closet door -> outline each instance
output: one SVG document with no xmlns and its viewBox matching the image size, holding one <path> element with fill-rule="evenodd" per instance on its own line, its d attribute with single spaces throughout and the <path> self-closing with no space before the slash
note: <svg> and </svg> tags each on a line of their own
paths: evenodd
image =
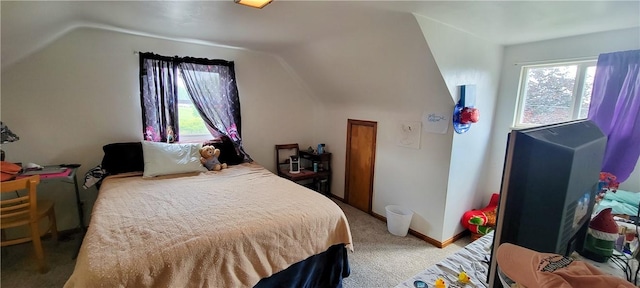
<svg viewBox="0 0 640 288">
<path fill-rule="evenodd" d="M 352 206 L 368 213 L 372 212 L 372 201 L 373 185 L 375 161 L 377 122 L 348 119 L 346 156 L 345 197 L 345 202 Z"/>
</svg>

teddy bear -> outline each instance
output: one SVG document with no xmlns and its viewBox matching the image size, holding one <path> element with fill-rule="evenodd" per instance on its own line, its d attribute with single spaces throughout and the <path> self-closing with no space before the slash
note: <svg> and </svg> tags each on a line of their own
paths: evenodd
<svg viewBox="0 0 640 288">
<path fill-rule="evenodd" d="M 210 171 L 218 171 L 222 169 L 227 168 L 227 163 L 220 163 L 218 157 L 221 151 L 213 146 L 205 146 L 200 149 L 201 156 L 200 160 L 203 165 Z"/>
</svg>

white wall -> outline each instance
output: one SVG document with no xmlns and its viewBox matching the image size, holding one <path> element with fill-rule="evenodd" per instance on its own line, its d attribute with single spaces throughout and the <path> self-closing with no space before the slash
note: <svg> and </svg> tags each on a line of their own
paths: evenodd
<svg viewBox="0 0 640 288">
<path fill-rule="evenodd" d="M 493 191 L 485 191 L 482 186 L 484 171 L 484 166 L 490 147 L 491 133 L 494 111 L 497 99 L 497 91 L 503 50 L 501 46 L 485 40 L 422 16 L 416 15 L 418 21 L 433 55 L 454 100 L 456 104 L 460 98 L 459 85 L 476 85 L 475 107 L 480 111 L 480 122 L 471 125 L 469 131 L 463 134 L 453 133 L 453 140 L 449 171 L 442 236 L 441 241 L 448 240 L 465 229 L 460 224 L 460 217 L 468 210 L 481 208 L 486 204 L 485 200 Z"/>
<path fill-rule="evenodd" d="M 134 51 L 153 52 L 158 54 L 214 58 L 235 61 L 242 116 L 243 136 L 246 150 L 256 161 L 274 171 L 274 144 L 291 142 L 314 143 L 310 113 L 314 100 L 296 78 L 281 64 L 280 59 L 266 54 L 236 49 L 191 44 L 92 29 L 79 29 L 71 32 L 40 51 L 7 68 L 2 71 L 2 120 L 21 138 L 18 142 L 2 145 L 10 162 L 33 162 L 43 164 L 82 163 L 79 176 L 82 184 L 84 172 L 100 163 L 103 154 L 101 149 L 106 143 L 142 140 L 142 128 L 139 95 L 139 61 Z M 60 184 L 42 184 L 38 197 L 54 199 L 59 229 L 70 229 L 78 225 L 73 188 Z M 88 190 L 81 189 L 82 199 L 88 202 L 85 211 L 88 216 L 96 196 L 95 187 Z"/>
<path fill-rule="evenodd" d="M 283 57 L 301 76 L 323 103 L 320 107 L 316 143 L 326 143 L 328 151 L 333 153 L 333 174 L 332 193 L 344 198 L 344 184 L 347 119 L 367 120 L 378 122 L 372 211 L 377 214 L 385 216 L 385 206 L 389 204 L 401 205 L 415 211 L 411 228 L 434 239 L 441 239 L 452 136 L 451 130 L 446 134 L 428 134 L 423 132 L 419 150 L 396 145 L 400 121 L 420 121 L 422 114 L 425 110 L 450 111 L 453 106 L 453 102 L 414 16 L 407 13 L 385 13 L 378 15 L 356 32 L 342 31 L 328 38 L 318 39 L 295 47 L 282 53 Z"/>
<path fill-rule="evenodd" d="M 577 36 L 505 47 L 500 88 L 495 120 L 494 124 L 491 157 L 488 163 L 486 177 L 489 181 L 485 183 L 484 191 L 498 191 L 500 188 L 507 134 L 513 124 L 514 114 L 518 89 L 520 72 L 523 63 L 549 62 L 584 58 L 589 57 L 596 59 L 599 54 L 604 53 L 636 49 L 640 49 L 640 28 L 621 30 Z M 636 184 L 630 184 L 629 191 L 640 191 L 640 177 L 638 173 L 638 165 L 633 175 Z M 634 183 L 633 179 L 628 183 Z"/>
<path fill-rule="evenodd" d="M 640 192 L 640 160 L 639 160 L 634 170 L 627 180 L 624 182 L 620 184 L 619 189 L 623 190 L 636 192 Z"/>
</svg>

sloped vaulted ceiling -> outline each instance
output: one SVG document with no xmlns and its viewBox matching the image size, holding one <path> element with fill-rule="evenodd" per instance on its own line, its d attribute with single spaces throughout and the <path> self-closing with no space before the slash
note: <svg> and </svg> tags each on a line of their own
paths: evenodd
<svg viewBox="0 0 640 288">
<path fill-rule="evenodd" d="M 446 91 L 431 92 L 425 91 L 425 79 L 443 79 L 437 69 L 420 28 L 412 14 L 384 11 L 362 23 L 360 29 L 336 34 L 317 39 L 312 39 L 308 42 L 279 52 L 305 80 L 313 91 L 327 104 L 341 105 L 351 103 L 388 108 L 424 105 L 423 97 L 430 95 L 444 95 Z"/>
<path fill-rule="evenodd" d="M 340 104 L 347 99 L 361 104 L 384 105 L 390 107 L 402 101 L 419 101 L 417 95 L 425 95 L 416 81 L 425 78 L 441 78 L 441 75 L 431 75 L 434 70 L 421 69 L 419 65 L 407 65 L 418 62 L 425 67 L 432 59 L 429 49 L 412 13 L 426 17 L 498 44 L 510 44 L 636 26 L 640 25 L 640 5 L 638 1 L 539 2 L 501 1 L 276 1 L 263 9 L 254 9 L 235 4 L 231 1 L 109 1 L 57 2 L 1 1 L 2 41 L 1 58 L 3 70 L 77 27 L 93 27 L 134 34 L 212 45 L 221 45 L 270 53 L 284 59 L 310 88 L 312 94 L 322 98 L 324 102 Z M 393 92 L 398 87 L 403 87 L 405 99 Z"/>
<path fill-rule="evenodd" d="M 75 27 L 88 26 L 166 37 L 182 40 L 207 42 L 275 53 L 294 45 L 361 29 L 376 17 L 389 11 L 418 14 L 478 36 L 498 44 L 514 44 L 640 26 L 640 1 L 390 1 L 293 1 L 277 0 L 263 9 L 248 8 L 228 1 L 102 1 L 4 1 L 0 2 L 2 37 L 2 69 L 41 48 Z"/>
<path fill-rule="evenodd" d="M 286 48 L 314 40 L 365 29 L 368 22 L 379 14 L 378 9 L 361 5 L 356 2 L 337 2 L 327 3 L 323 1 L 311 2 L 276 1 L 265 8 L 260 10 L 238 5 L 230 1 L 169 2 L 161 1 L 118 1 L 104 2 L 100 1 L 68 2 L 10 2 L 2 1 L 2 68 L 10 65 L 19 59 L 48 44 L 49 42 L 76 27 L 95 27 L 123 32 L 169 38 L 177 40 L 235 47 L 277 54 Z"/>
</svg>

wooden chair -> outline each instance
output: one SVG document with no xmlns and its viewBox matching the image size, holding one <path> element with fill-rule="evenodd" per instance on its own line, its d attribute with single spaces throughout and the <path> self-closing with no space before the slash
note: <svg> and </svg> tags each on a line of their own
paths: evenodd
<svg viewBox="0 0 640 288">
<path fill-rule="evenodd" d="M 55 217 L 54 204 L 52 201 L 37 201 L 37 192 L 36 187 L 40 181 L 40 175 L 36 175 L 29 177 L 0 183 L 0 189 L 3 196 L 7 193 L 13 193 L 19 190 L 27 190 L 27 195 L 15 198 L 0 200 L 0 227 L 2 234 L 1 247 L 33 241 L 39 272 L 44 274 L 48 269 L 44 256 L 41 240 L 41 236 L 50 231 L 53 239 L 57 241 L 58 234 Z M 5 233 L 4 229 L 26 225 L 30 226 L 30 233 L 26 237 L 9 240 L 5 239 Z M 39 228 L 39 220 L 46 216 L 50 219 L 48 227 L 42 234 Z"/>
<path fill-rule="evenodd" d="M 276 168 L 278 176 L 283 176 L 283 171 L 288 171 L 289 160 L 289 156 L 295 155 L 295 156 L 299 155 L 299 146 L 296 142 L 295 144 L 285 144 L 275 145 L 276 155 Z M 288 154 L 283 154 L 284 157 L 281 160 L 281 151 Z"/>
</svg>

